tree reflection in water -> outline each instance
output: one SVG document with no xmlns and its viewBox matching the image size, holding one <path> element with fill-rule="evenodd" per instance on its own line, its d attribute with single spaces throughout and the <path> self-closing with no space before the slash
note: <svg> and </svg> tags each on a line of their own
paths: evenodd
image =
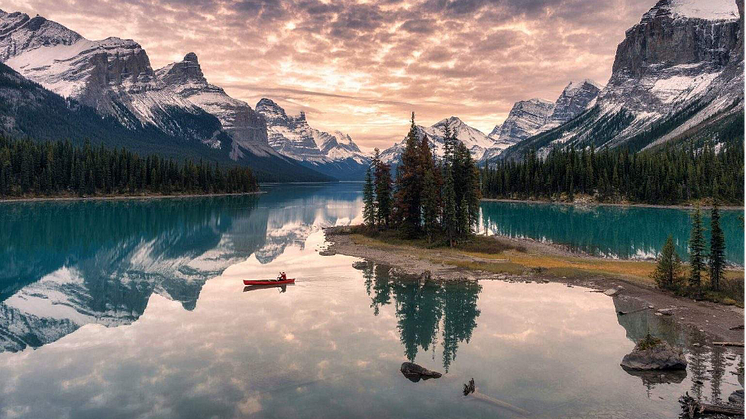
<svg viewBox="0 0 746 419">
<path fill-rule="evenodd" d="M 442 362 L 446 373 L 456 357 L 458 345 L 463 342 L 468 343 L 477 324 L 476 320 L 480 313 L 477 302 L 481 287 L 476 281 L 438 281 L 395 273 L 389 266 L 381 265 L 366 261 L 354 265 L 363 272 L 366 290 L 371 299 L 371 306 L 375 315 L 379 314 L 381 307 L 391 304 L 393 297 L 399 332 L 405 355 L 409 361 L 414 361 L 419 350 L 428 351 L 437 344 L 438 334 L 442 331 Z"/>
</svg>

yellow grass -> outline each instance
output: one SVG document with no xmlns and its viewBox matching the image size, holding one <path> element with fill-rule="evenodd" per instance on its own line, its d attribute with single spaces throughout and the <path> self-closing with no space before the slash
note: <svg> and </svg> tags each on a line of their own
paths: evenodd
<svg viewBox="0 0 746 419">
<path fill-rule="evenodd" d="M 403 252 L 431 262 L 442 263 L 462 268 L 496 273 L 517 274 L 532 271 L 555 277 L 596 277 L 619 278 L 643 285 L 654 286 L 654 281 L 649 277 L 655 268 L 655 263 L 650 261 L 627 261 L 578 256 L 567 256 L 541 252 L 534 249 L 523 251 L 513 249 L 495 254 L 470 252 L 444 247 L 433 249 L 426 248 L 419 242 L 409 245 L 406 241 L 398 240 L 392 243 L 354 233 L 352 238 L 355 243 L 370 247 Z M 728 270 L 725 277 L 742 281 L 744 277 L 744 270 Z"/>
</svg>

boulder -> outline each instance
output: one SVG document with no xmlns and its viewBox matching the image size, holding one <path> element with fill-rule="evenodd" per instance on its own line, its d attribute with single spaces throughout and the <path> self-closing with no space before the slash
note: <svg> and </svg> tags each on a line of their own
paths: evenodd
<svg viewBox="0 0 746 419">
<path fill-rule="evenodd" d="M 632 352 L 624 356 L 621 365 L 624 369 L 635 370 L 679 370 L 686 369 L 687 363 L 682 350 L 671 346 L 666 342 L 648 335 L 637 344 Z"/>
<path fill-rule="evenodd" d="M 745 405 L 744 404 L 744 389 L 734 391 L 728 398 L 728 401 L 733 404 L 741 406 Z"/>
<path fill-rule="evenodd" d="M 420 381 L 420 379 L 425 380 L 432 378 L 439 378 L 443 375 L 438 372 L 429 370 L 417 364 L 409 362 L 404 362 L 401 366 L 400 370 L 405 377 L 411 381 L 416 382 Z"/>
</svg>

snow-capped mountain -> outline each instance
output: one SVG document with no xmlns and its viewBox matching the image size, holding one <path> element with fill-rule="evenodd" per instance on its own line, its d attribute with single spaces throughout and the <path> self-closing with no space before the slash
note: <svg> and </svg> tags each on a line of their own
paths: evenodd
<svg viewBox="0 0 746 419">
<path fill-rule="evenodd" d="M 147 52 L 133 40 L 112 37 L 94 42 L 57 23 L 38 16 L 32 18 L 22 13 L 7 13 L 0 10 L 0 61 L 30 80 L 65 99 L 67 108 L 89 107 L 105 119 L 110 118 L 125 127 L 130 133 L 117 133 L 117 146 L 128 146 L 131 139 L 136 138 L 153 144 L 133 151 L 156 152 L 170 156 L 201 158 L 228 163 L 234 161 L 251 166 L 262 180 L 288 180 L 300 178 L 311 180 L 327 180 L 331 179 L 274 152 L 266 143 L 266 129 L 262 119 L 255 114 L 247 104 L 229 97 L 221 88 L 207 83 L 194 54 L 189 54 L 183 62 L 172 64 L 156 72 L 152 69 Z M 73 124 L 96 125 L 95 121 L 62 117 L 67 111 L 58 109 L 43 118 L 58 118 L 53 123 L 77 132 Z M 39 132 L 39 127 L 17 125 L 24 113 L 6 114 L 5 132 Z M 25 112 L 33 108 L 32 102 L 25 101 Z M 49 139 L 70 138 L 59 132 L 59 138 L 44 138 Z"/>
<path fill-rule="evenodd" d="M 171 91 L 176 96 L 182 98 L 219 119 L 223 128 L 234 140 L 230 156 L 236 160 L 244 156 L 244 150 L 248 150 L 258 156 L 266 156 L 275 154 L 272 148 L 268 145 L 266 125 L 262 117 L 255 112 L 247 103 L 230 97 L 222 88 L 208 83 L 202 71 L 196 53 L 190 52 L 184 57 L 183 61 L 172 63 L 156 71 L 156 77 L 165 84 L 167 90 Z"/>
<path fill-rule="evenodd" d="M 315 170 L 341 180 L 362 180 L 366 169 L 370 163 L 370 158 L 359 149 L 349 135 L 339 132 L 329 133 L 313 128 L 309 125 L 304 112 L 300 112 L 299 116 L 289 116 L 283 108 L 275 102 L 267 98 L 263 98 L 256 104 L 256 112 L 264 117 L 267 125 L 268 141 L 270 146 L 282 155 L 295 159 Z"/>
<path fill-rule="evenodd" d="M 475 160 L 481 159 L 486 150 L 494 145 L 494 141 L 480 131 L 468 125 L 457 117 L 453 116 L 444 119 L 429 127 L 425 127 L 420 125 L 416 125 L 418 139 L 422 139 L 423 135 L 427 135 L 431 149 L 436 156 L 443 157 L 445 144 L 444 137 L 444 128 L 448 126 L 457 139 L 466 145 Z M 383 162 L 393 165 L 397 165 L 400 160 L 401 154 L 405 147 L 406 135 L 403 140 L 389 148 L 381 152 L 380 158 Z"/>
<path fill-rule="evenodd" d="M 618 46 L 610 80 L 586 111 L 569 122 L 528 139 L 504 154 L 505 158 L 519 158 L 529 147 L 545 152 L 554 145 L 598 146 L 627 146 L 634 151 L 676 139 L 714 139 L 719 142 L 718 133 L 738 124 L 743 125 L 743 3 L 732 0 L 661 0 L 642 17 L 640 22 L 625 32 L 625 38 Z"/>
<path fill-rule="evenodd" d="M 558 126 L 574 118 L 583 112 L 596 98 L 601 90 L 601 87 L 591 80 L 585 80 L 578 82 L 570 82 L 554 103 L 538 98 L 517 102 L 511 110 L 508 117 L 501 125 L 497 125 L 490 135 L 496 144 L 487 150 L 481 161 L 488 161 L 497 157 L 506 149 L 530 137 Z"/>
<path fill-rule="evenodd" d="M 567 85 L 554 104 L 554 108 L 545 125 L 541 127 L 541 131 L 545 131 L 565 123 L 584 112 L 588 107 L 597 97 L 603 87 L 593 81 L 587 79 L 580 82 L 571 82 Z"/>
</svg>

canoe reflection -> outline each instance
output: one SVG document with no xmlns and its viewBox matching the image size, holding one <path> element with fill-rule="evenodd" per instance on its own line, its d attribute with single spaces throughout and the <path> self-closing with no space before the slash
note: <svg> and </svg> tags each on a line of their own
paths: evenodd
<svg viewBox="0 0 746 419">
<path fill-rule="evenodd" d="M 286 284 L 284 285 L 252 285 L 246 286 L 243 288 L 243 292 L 256 291 L 256 290 L 269 289 L 278 289 L 280 293 L 285 293 L 287 289 L 288 286 L 294 286 L 294 284 Z"/>
</svg>

